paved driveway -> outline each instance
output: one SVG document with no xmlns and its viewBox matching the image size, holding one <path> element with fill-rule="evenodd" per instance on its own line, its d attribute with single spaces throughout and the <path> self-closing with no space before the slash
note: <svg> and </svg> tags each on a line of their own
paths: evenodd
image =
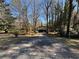
<svg viewBox="0 0 79 59">
<path fill-rule="evenodd" d="M 25 37 L 13 38 L 8 38 L 8 41 L 10 41 L 6 44 L 4 44 L 8 46 L 8 49 L 2 50 L 0 50 L 0 59 L 79 59 L 79 53 L 75 52 L 64 44 L 64 43 L 59 42 L 55 39 L 50 37 L 48 37 L 44 35 L 43 36 L 41 35 L 39 36 L 30 38 L 29 36 L 29 38 Z"/>
</svg>

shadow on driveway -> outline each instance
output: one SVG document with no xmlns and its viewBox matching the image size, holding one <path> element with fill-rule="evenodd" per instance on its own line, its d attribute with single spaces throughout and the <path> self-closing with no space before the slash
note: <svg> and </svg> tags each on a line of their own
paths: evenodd
<svg viewBox="0 0 79 59">
<path fill-rule="evenodd" d="M 79 56 L 79 54 L 75 53 L 72 52 L 70 48 L 65 45 L 63 41 L 63 43 L 59 41 L 56 39 L 46 36 L 38 37 L 40 36 L 36 37 L 20 37 L 16 38 L 10 37 L 11 38 L 6 38 L 6 40 L 7 41 L 3 42 L 2 46 L 6 48 L 3 50 L 4 49 L 0 50 L 0 59 L 79 59 L 78 54 Z M 6 46 L 8 47 L 5 47 Z"/>
</svg>

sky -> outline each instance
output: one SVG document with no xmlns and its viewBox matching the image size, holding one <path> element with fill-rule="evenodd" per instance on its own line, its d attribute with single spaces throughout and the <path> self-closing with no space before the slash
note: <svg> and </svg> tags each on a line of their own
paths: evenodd
<svg viewBox="0 0 79 59">
<path fill-rule="evenodd" d="M 11 12 L 14 17 L 15 15 L 15 17 L 19 15 L 17 8 L 16 9 L 13 5 L 12 7 L 12 0 L 5 0 L 6 5 L 7 4 L 11 4 L 10 5 L 11 5 Z M 45 23 L 45 18 L 44 14 L 40 14 L 42 15 L 38 18 L 41 19 L 42 22 Z M 28 3 L 28 0 L 21 0 L 21 2 L 22 6 L 23 6 Z M 63 6 L 65 1 L 66 0 L 59 0 L 62 5 L 63 2 Z M 29 7 L 28 13 L 29 12 L 30 15 L 32 11 Z M 44 0 L 35 0 L 38 2 L 42 1 Z M 73 4 L 75 5 L 76 4 L 75 0 L 74 0 Z M 77 10 L 76 6 L 75 9 L 76 10 Z M 26 2 L 27 2 L 27 3 L 26 4 Z M 18 4 L 18 3 L 17 2 L 17 4 Z"/>
<path fill-rule="evenodd" d="M 11 14 L 12 12 L 13 16 L 17 17 L 15 16 L 19 15 L 18 10 L 13 6 L 11 6 Z M 12 4 L 12 0 L 5 0 L 6 5 L 7 4 L 11 4 L 10 5 Z M 26 3 L 24 2 L 29 2 L 25 0 L 21 0 L 21 3 L 23 7 Z M 45 22 L 44 17 L 45 16 L 41 16 L 39 17 L 43 23 Z M 28 11 L 30 15 L 32 13 L 32 11 L 29 7 L 29 10 Z M 40 0 L 37 2 L 42 1 Z M 36 0 L 36 1 L 37 1 L 38 0 Z M 31 19 L 31 18 L 30 17 L 30 19 Z"/>
</svg>

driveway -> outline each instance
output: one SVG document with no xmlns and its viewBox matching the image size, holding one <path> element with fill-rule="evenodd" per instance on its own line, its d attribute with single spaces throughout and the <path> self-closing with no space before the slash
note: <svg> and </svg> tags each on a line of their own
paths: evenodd
<svg viewBox="0 0 79 59">
<path fill-rule="evenodd" d="M 4 49 L 1 50 L 0 48 L 0 59 L 79 59 L 79 54 L 76 50 L 75 52 L 70 48 L 66 45 L 65 44 L 64 42 L 60 42 L 54 38 L 46 36 L 47 35 L 40 35 L 39 37 L 39 35 L 35 37 L 25 37 L 11 38 L 6 38 L 6 40 L 9 39 L 7 40 L 9 41 L 5 42 L 6 43 L 2 45 L 5 46 L 7 45 L 7 48 L 3 50 Z"/>
</svg>

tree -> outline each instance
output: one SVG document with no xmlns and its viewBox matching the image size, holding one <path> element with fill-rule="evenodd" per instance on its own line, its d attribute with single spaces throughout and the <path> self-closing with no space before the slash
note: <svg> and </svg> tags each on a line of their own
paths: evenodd
<svg viewBox="0 0 79 59">
<path fill-rule="evenodd" d="M 49 26 L 51 27 L 52 31 L 54 31 L 54 15 L 55 15 L 55 5 L 56 5 L 56 0 L 53 0 L 51 1 L 51 6 L 50 6 L 50 20 L 49 20 L 50 25 Z M 51 25 L 51 26 L 50 25 Z"/>
<path fill-rule="evenodd" d="M 67 31 L 66 36 L 69 37 L 70 26 L 72 13 L 73 9 L 72 11 L 73 3 L 72 5 L 73 0 L 68 0 L 68 8 L 69 6 L 68 14 L 69 12 L 68 18 L 67 27 Z"/>
<path fill-rule="evenodd" d="M 52 1 L 53 0 L 46 0 L 44 1 L 45 5 L 44 3 L 44 9 L 46 18 L 47 24 L 47 28 L 46 32 L 48 35 L 48 28 L 49 16 L 49 9 L 51 5 Z"/>
<path fill-rule="evenodd" d="M 15 8 L 19 11 L 16 11 L 20 14 L 17 16 L 17 20 L 18 18 L 20 23 L 21 22 L 22 23 L 18 25 L 20 25 L 20 29 L 22 29 L 26 32 L 24 33 L 28 33 L 29 29 L 29 20 L 30 22 L 29 18 L 29 14 L 28 10 L 31 3 L 31 0 L 27 1 L 29 0 L 13 0 L 13 4 L 11 5 L 15 6 Z"/>
<path fill-rule="evenodd" d="M 36 34 L 37 24 L 37 23 L 39 19 L 38 19 L 40 15 L 40 9 L 41 5 L 39 1 L 38 3 L 37 0 L 32 0 L 32 5 L 31 3 L 32 8 L 32 12 L 33 24 L 33 28 L 34 26 L 33 30 Z M 37 3 L 36 4 L 36 2 L 37 2 Z"/>
<path fill-rule="evenodd" d="M 76 28 L 79 36 L 79 21 L 76 17 L 77 21 L 75 25 L 76 25 Z M 78 16 L 79 14 L 79 0 L 76 0 L 78 4 L 77 9 L 77 15 L 75 16 Z"/>
<path fill-rule="evenodd" d="M 11 29 L 12 25 L 12 23 L 13 23 L 15 18 L 13 17 L 11 13 L 9 8 L 9 4 L 6 4 L 2 3 L 1 11 L 2 15 L 1 14 L 2 18 L 0 21 L 0 29 L 5 31 L 5 33 L 8 33 L 8 30 Z"/>
<path fill-rule="evenodd" d="M 29 26 L 28 13 L 27 11 L 28 9 L 27 10 L 28 6 L 24 6 L 22 9 L 22 15 L 23 23 L 23 27 L 25 31 L 26 34 L 29 30 Z"/>
</svg>

